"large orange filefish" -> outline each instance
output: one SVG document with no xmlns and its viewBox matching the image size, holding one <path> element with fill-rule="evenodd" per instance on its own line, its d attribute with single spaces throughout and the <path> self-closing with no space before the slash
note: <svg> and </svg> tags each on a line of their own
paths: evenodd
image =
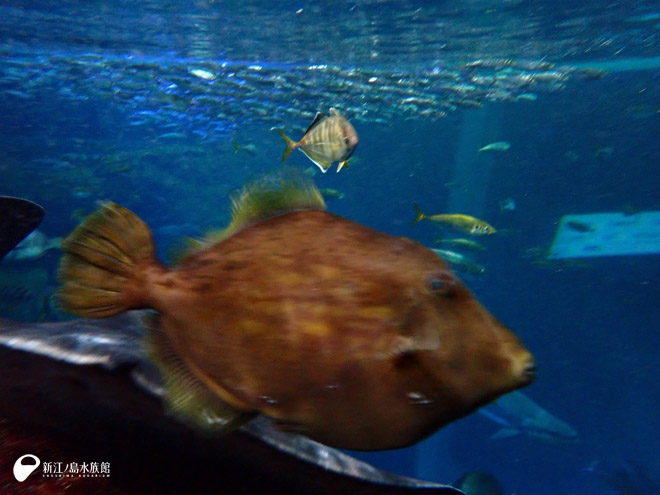
<svg viewBox="0 0 660 495">
<path fill-rule="evenodd" d="M 348 160 L 352 155 L 359 142 L 355 129 L 336 109 L 330 108 L 330 116 L 326 116 L 319 111 L 299 142 L 295 142 L 280 129 L 279 133 L 286 143 L 286 148 L 281 161 L 285 161 L 293 150 L 298 148 L 325 173 L 334 162 L 339 162 L 337 172 L 341 170 L 344 166 L 348 167 Z"/>
<path fill-rule="evenodd" d="M 63 308 L 79 316 L 105 318 L 131 309 L 150 308 L 158 312 L 147 324 L 149 353 L 163 374 L 169 411 L 203 429 L 226 432 L 262 413 L 283 428 L 336 447 L 368 450 L 408 446 L 505 393 L 528 384 L 534 376 L 533 358 L 514 334 L 485 310 L 436 253 L 411 240 L 382 233 L 327 212 L 322 197 L 310 178 L 291 172 L 246 187 L 233 201 L 232 223 L 221 235 L 200 244 L 175 267 L 167 267 L 157 260 L 150 230 L 133 212 L 109 202 L 83 222 L 62 244 L 64 254 L 58 274 L 63 286 L 58 294 Z"/>
</svg>

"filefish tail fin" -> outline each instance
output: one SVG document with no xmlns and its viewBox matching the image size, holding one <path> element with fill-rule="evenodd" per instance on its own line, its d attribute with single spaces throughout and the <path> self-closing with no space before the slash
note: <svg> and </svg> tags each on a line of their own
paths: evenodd
<svg viewBox="0 0 660 495">
<path fill-rule="evenodd" d="M 337 173 L 344 167 L 348 169 L 349 168 L 349 164 L 348 160 L 343 160 L 345 161 L 340 161 L 338 164 L 338 166 L 336 171 Z"/>
<path fill-rule="evenodd" d="M 144 281 L 145 269 L 157 267 L 162 270 L 155 256 L 155 250 L 151 232 L 145 223 L 130 211 L 112 202 L 106 202 L 73 231 L 61 244 L 63 255 L 58 271 L 58 278 L 63 285 L 56 295 L 61 308 L 78 316 L 97 318 L 108 317 L 130 309 L 143 308 L 147 306 L 147 298 Z"/>
<path fill-rule="evenodd" d="M 283 162 L 287 160 L 287 159 L 291 153 L 296 147 L 297 143 L 290 138 L 285 134 L 283 130 L 279 129 L 278 128 L 278 132 L 286 144 L 286 148 L 283 154 L 282 160 Z"/>
<path fill-rule="evenodd" d="M 416 213 L 416 217 L 414 221 L 413 220 L 413 225 L 418 223 L 426 217 L 425 215 L 417 204 L 414 204 L 414 208 Z"/>
</svg>

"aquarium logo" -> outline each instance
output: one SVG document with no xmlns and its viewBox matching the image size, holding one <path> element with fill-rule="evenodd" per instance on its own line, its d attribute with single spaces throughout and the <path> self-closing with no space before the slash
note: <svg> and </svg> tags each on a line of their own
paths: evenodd
<svg viewBox="0 0 660 495">
<path fill-rule="evenodd" d="M 43 467 L 43 477 L 47 478 L 86 477 L 92 477 L 97 478 L 110 477 L 110 462 L 72 462 L 68 463 L 62 462 L 41 462 L 37 456 L 31 454 L 27 454 L 22 456 L 15 462 L 13 470 L 14 476 L 18 482 L 24 482 L 41 464 Z"/>
<path fill-rule="evenodd" d="M 28 476 L 38 468 L 40 464 L 40 459 L 34 455 L 30 454 L 27 454 L 20 457 L 15 463 L 13 469 L 13 474 L 17 481 L 22 482 L 26 480 Z"/>
</svg>

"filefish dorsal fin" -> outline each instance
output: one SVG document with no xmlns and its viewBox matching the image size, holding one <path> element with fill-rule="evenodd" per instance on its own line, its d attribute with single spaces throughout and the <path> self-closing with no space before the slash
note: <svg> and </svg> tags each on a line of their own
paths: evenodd
<svg viewBox="0 0 660 495">
<path fill-rule="evenodd" d="M 275 216 L 299 210 L 325 210 L 326 206 L 321 194 L 311 178 L 298 170 L 288 168 L 281 172 L 267 175 L 244 187 L 240 193 L 233 195 L 232 200 L 232 220 L 229 228 L 232 232 Z"/>
<path fill-rule="evenodd" d="M 322 112 L 318 112 L 317 113 L 310 125 L 308 127 L 303 136 L 303 137 L 309 133 L 325 116 Z"/>
<path fill-rule="evenodd" d="M 326 204 L 320 192 L 310 177 L 295 169 L 287 168 L 280 172 L 269 174 L 247 185 L 239 192 L 232 195 L 231 222 L 227 228 L 222 231 L 213 231 L 201 240 L 196 240 L 189 243 L 190 249 L 183 257 L 189 256 L 229 237 L 239 231 L 269 218 L 300 210 L 326 210 Z"/>
</svg>

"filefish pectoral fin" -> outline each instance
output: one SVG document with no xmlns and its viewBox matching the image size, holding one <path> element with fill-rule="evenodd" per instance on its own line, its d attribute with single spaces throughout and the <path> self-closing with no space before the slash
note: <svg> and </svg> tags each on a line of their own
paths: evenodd
<svg viewBox="0 0 660 495">
<path fill-rule="evenodd" d="M 337 169 L 337 173 L 344 167 L 349 168 L 349 164 L 348 160 L 344 160 L 344 161 L 339 162 Z"/>
</svg>

